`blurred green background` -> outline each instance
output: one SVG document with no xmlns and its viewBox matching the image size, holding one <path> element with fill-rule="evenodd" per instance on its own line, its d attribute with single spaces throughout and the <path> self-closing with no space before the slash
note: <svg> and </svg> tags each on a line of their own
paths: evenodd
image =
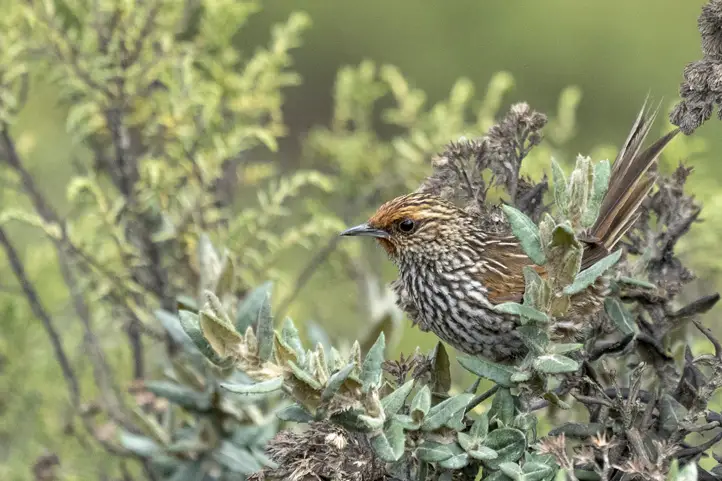
<svg viewBox="0 0 722 481">
<path fill-rule="evenodd" d="M 539 2 L 509 2 L 449 0 L 445 2 L 393 1 L 368 0 L 363 2 L 279 1 L 265 1 L 261 12 L 255 14 L 236 40 L 241 52 L 249 52 L 267 40 L 270 26 L 285 20 L 292 11 L 307 11 L 313 24 L 303 35 L 303 45 L 292 52 L 294 67 L 302 78 L 302 85 L 285 90 L 284 115 L 289 130 L 277 154 L 263 154 L 290 169 L 302 167 L 301 142 L 312 127 L 329 124 L 333 106 L 333 86 L 338 68 L 371 59 L 378 65 L 395 64 L 413 85 L 427 92 L 430 104 L 445 97 L 458 77 L 469 77 L 481 98 L 494 72 L 507 71 L 514 77 L 514 87 L 505 97 L 502 113 L 511 102 L 526 101 L 536 110 L 555 113 L 562 89 L 576 85 L 583 93 L 577 112 L 577 132 L 566 148 L 566 162 L 598 145 L 620 145 L 646 95 L 665 102 L 654 133 L 671 128 L 665 115 L 675 101 L 684 65 L 701 57 L 697 20 L 703 0 L 651 0 L 588 2 L 569 0 L 546 0 Z M 57 449 L 57 433 L 30 419 L 37 408 L 52 405 L 58 374 L 43 331 L 32 316 L 13 317 L 10 313 L 3 318 L 0 373 L 4 377 L 0 413 L 3 417 L 0 462 L 13 462 L 18 479 L 28 479 L 31 461 L 45 449 Z M 702 294 L 722 286 L 719 239 L 722 234 L 722 193 L 716 152 L 722 152 L 722 125 L 714 118 L 697 131 L 684 159 L 665 158 L 667 171 L 680 159 L 696 167 L 688 187 L 705 206 L 702 225 L 698 225 L 682 248 L 702 281 L 696 284 Z M 42 75 L 37 75 L 32 94 L 14 129 L 19 148 L 43 187 L 62 210 L 65 203 L 65 188 L 74 160 L 87 154 L 65 133 L 65 109 L 59 105 L 53 88 L 42 83 Z M 364 320 L 357 312 L 356 292 L 338 270 L 315 276 L 287 312 L 301 324 L 310 318 L 327 327 L 332 334 L 352 337 L 365 331 Z M 48 254 L 34 253 L 40 234 L 33 230 L 17 229 L 34 278 L 53 300 L 52 280 L 43 270 Z M 393 351 L 408 353 L 418 345 L 429 349 L 436 340 L 403 322 L 404 331 Z M 0 289 L 12 283 L 2 280 L 7 272 L 0 256 Z M 359 212 L 349 221 L 362 221 L 370 212 Z M 13 443 L 27 443 L 31 447 L 13 451 Z M 391 280 L 394 271 L 385 263 L 382 268 Z M 303 259 L 290 259 L 286 262 L 293 267 Z M 13 400 L 23 398 L 22 406 L 13 405 Z M 382 127 L 382 136 L 393 132 Z"/>
</svg>

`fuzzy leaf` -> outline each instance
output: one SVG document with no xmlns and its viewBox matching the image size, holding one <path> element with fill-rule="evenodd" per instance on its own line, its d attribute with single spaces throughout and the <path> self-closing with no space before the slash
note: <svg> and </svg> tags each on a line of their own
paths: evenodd
<svg viewBox="0 0 722 481">
<path fill-rule="evenodd" d="M 296 403 L 288 406 L 277 412 L 276 415 L 279 419 L 286 421 L 290 421 L 302 423 L 307 423 L 313 421 L 313 416 L 301 405 Z"/>
<path fill-rule="evenodd" d="M 364 414 L 358 414 L 358 421 L 365 425 L 368 429 L 372 431 L 380 429 L 383 427 L 385 420 L 383 417 L 377 417 L 371 416 Z"/>
<path fill-rule="evenodd" d="M 548 282 L 542 278 L 534 269 L 529 266 L 524 266 L 523 271 L 525 282 L 525 288 L 523 296 L 523 304 L 543 312 L 547 310 L 550 300 L 551 294 L 551 290 Z"/>
<path fill-rule="evenodd" d="M 211 398 L 210 393 L 198 392 L 173 382 L 163 381 L 146 381 L 144 384 L 145 389 L 157 396 L 164 398 L 173 403 L 179 406 L 192 409 L 205 410 L 209 408 L 211 404 Z"/>
<path fill-rule="evenodd" d="M 568 216 L 576 227 L 580 224 L 582 216 L 587 209 L 590 187 L 590 178 L 592 174 L 591 163 L 591 158 L 578 155 L 576 165 L 570 176 L 568 188 L 569 208 Z"/>
<path fill-rule="evenodd" d="M 570 295 L 578 293 L 582 291 L 591 285 L 610 268 L 619 261 L 623 251 L 619 248 L 618 250 L 599 261 L 595 264 L 581 272 L 576 276 L 572 284 L 564 288 L 564 293 Z"/>
<path fill-rule="evenodd" d="M 493 399 L 491 408 L 489 412 L 490 417 L 501 420 L 504 425 L 510 424 L 515 414 L 515 410 L 516 398 L 511 393 L 510 389 L 506 388 L 503 388 L 498 390 Z"/>
<path fill-rule="evenodd" d="M 523 213 L 512 206 L 504 205 L 502 207 L 511 226 L 512 231 L 519 241 L 524 251 L 535 264 L 542 265 L 546 262 L 544 251 L 542 248 L 539 230 L 532 220 Z"/>
<path fill-rule="evenodd" d="M 483 413 L 474 423 L 471 428 L 470 433 L 471 436 L 477 439 L 485 437 L 488 433 L 489 424 L 488 417 L 487 413 Z"/>
<path fill-rule="evenodd" d="M 158 309 L 154 311 L 155 318 L 159 320 L 166 331 L 173 340 L 187 349 L 195 350 L 195 343 L 192 341 L 183 328 L 179 318 L 174 314 L 169 311 L 162 309 Z"/>
<path fill-rule="evenodd" d="M 523 468 L 523 477 L 524 481 L 541 481 L 545 479 L 550 478 L 554 473 L 555 469 L 548 465 L 536 462 L 525 462 Z"/>
<path fill-rule="evenodd" d="M 388 428 L 382 433 L 371 439 L 371 444 L 376 454 L 385 462 L 394 462 L 399 460 L 404 453 L 405 441 L 405 435 L 401 424 L 392 421 Z"/>
<path fill-rule="evenodd" d="M 377 340 L 369 350 L 364 359 L 361 369 L 360 379 L 363 386 L 363 392 L 367 392 L 372 388 L 380 386 L 382 375 L 382 364 L 384 360 L 385 340 L 385 334 L 381 332 Z"/>
<path fill-rule="evenodd" d="M 204 336 L 208 341 L 214 351 L 223 357 L 227 357 L 236 353 L 243 340 L 243 338 L 227 320 L 218 317 L 208 310 L 204 309 L 200 311 L 200 325 Z"/>
<path fill-rule="evenodd" d="M 431 441 L 424 441 L 416 450 L 416 455 L 419 460 L 430 462 L 439 462 L 448 459 L 454 455 L 454 453 L 449 445 Z"/>
<path fill-rule="evenodd" d="M 527 324 L 518 328 L 517 330 L 522 340 L 529 349 L 536 354 L 544 353 L 550 342 L 549 336 L 547 332 L 539 327 Z"/>
<path fill-rule="evenodd" d="M 234 393 L 247 395 L 256 394 L 262 394 L 274 392 L 280 390 L 283 385 L 283 377 L 278 377 L 270 380 L 248 384 L 219 383 L 221 387 L 229 391 Z"/>
<path fill-rule="evenodd" d="M 129 451 L 141 457 L 148 457 L 160 451 L 160 447 L 154 442 L 151 439 L 144 436 L 137 435 L 124 430 L 120 430 L 119 441 L 122 446 Z"/>
<path fill-rule="evenodd" d="M 397 414 L 393 417 L 396 422 L 402 425 L 403 428 L 408 431 L 415 431 L 419 429 L 421 425 L 419 421 L 416 421 L 411 418 L 411 416 L 401 414 Z"/>
<path fill-rule="evenodd" d="M 578 362 L 574 360 L 564 356 L 556 354 L 550 354 L 546 355 L 543 355 L 535 359 L 533 365 L 535 369 L 541 372 L 550 374 L 572 372 L 576 371 L 579 367 Z"/>
<path fill-rule="evenodd" d="M 605 310 L 616 326 L 624 335 L 635 334 L 637 333 L 638 328 L 631 314 L 618 297 L 607 297 L 604 302 Z"/>
<path fill-rule="evenodd" d="M 655 284 L 639 279 L 629 277 L 625 276 L 620 276 L 617 280 L 621 283 L 653 290 L 657 288 Z"/>
<path fill-rule="evenodd" d="M 529 306 L 512 302 L 507 302 L 494 306 L 494 310 L 497 312 L 517 315 L 523 319 L 527 319 L 545 323 L 549 323 L 549 317 L 544 313 Z"/>
<path fill-rule="evenodd" d="M 549 347 L 549 352 L 553 354 L 563 354 L 580 350 L 584 345 L 580 343 L 561 343 L 559 344 L 551 344 Z"/>
<path fill-rule="evenodd" d="M 426 416 L 429 411 L 431 404 L 431 394 L 428 385 L 424 385 L 417 393 L 412 401 L 410 415 L 414 421 L 419 422 Z"/>
<path fill-rule="evenodd" d="M 253 456 L 247 449 L 243 449 L 235 445 L 229 441 L 221 441 L 219 447 L 211 451 L 213 459 L 223 466 L 234 472 L 245 475 L 249 475 L 259 470 L 263 467 Z"/>
<path fill-rule="evenodd" d="M 438 342 L 434 350 L 433 357 L 434 362 L 432 371 L 433 381 L 432 393 L 440 393 L 447 394 L 451 386 L 451 377 L 449 356 L 442 342 Z"/>
<path fill-rule="evenodd" d="M 662 429 L 668 433 L 671 433 L 676 431 L 680 423 L 687 414 L 687 409 L 669 394 L 665 394 L 660 401 L 660 417 Z"/>
<path fill-rule="evenodd" d="M 460 446 L 467 452 L 474 449 L 478 445 L 478 440 L 473 437 L 469 434 L 462 432 L 457 432 L 457 440 Z"/>
<path fill-rule="evenodd" d="M 286 317 L 281 332 L 281 337 L 285 345 L 292 349 L 296 354 L 299 365 L 305 365 L 305 352 L 302 345 L 299 333 L 292 320 L 288 317 Z"/>
<path fill-rule="evenodd" d="M 697 464 L 694 462 L 690 462 L 681 469 L 679 471 L 676 481 L 698 481 L 698 473 Z"/>
<path fill-rule="evenodd" d="M 255 324 L 255 329 L 258 345 L 258 354 L 261 361 L 268 361 L 273 353 L 274 339 L 273 318 L 271 313 L 270 292 L 270 288 L 265 294 L 263 301 L 260 308 L 257 312 Z"/>
<path fill-rule="evenodd" d="M 274 347 L 273 351 L 275 355 L 276 360 L 276 364 L 282 365 L 289 361 L 298 362 L 298 357 L 296 351 L 289 347 L 282 338 L 281 334 L 277 332 L 274 332 L 273 342 L 274 341 L 273 347 Z"/>
<path fill-rule="evenodd" d="M 200 352 L 214 364 L 219 365 L 224 364 L 224 360 L 213 349 L 201 330 L 199 316 L 192 312 L 184 310 L 179 311 L 179 320 L 184 331 L 193 342 Z"/>
<path fill-rule="evenodd" d="M 486 438 L 483 444 L 484 446 L 497 452 L 498 457 L 494 459 L 484 461 L 485 466 L 489 467 L 490 469 L 495 470 L 499 468 L 499 464 L 503 462 L 515 462 L 520 459 L 526 449 L 526 437 L 521 431 L 511 428 L 501 428 L 493 430 Z"/>
<path fill-rule="evenodd" d="M 504 462 L 499 464 L 500 471 L 510 478 L 516 481 L 524 481 L 524 474 L 521 467 L 516 463 L 508 462 Z"/>
<path fill-rule="evenodd" d="M 552 158 L 552 174 L 555 202 L 559 211 L 562 216 L 566 217 L 568 209 L 567 181 L 563 170 L 554 158 Z"/>
<path fill-rule="evenodd" d="M 249 326 L 257 325 L 260 311 L 267 307 L 265 306 L 269 301 L 269 295 L 272 284 L 270 281 L 257 287 L 249 292 L 239 304 L 237 310 L 235 324 L 237 332 L 243 334 Z"/>
<path fill-rule="evenodd" d="M 460 393 L 432 407 L 424 418 L 421 429 L 425 431 L 432 431 L 438 429 L 444 425 L 459 411 L 464 409 L 474 396 L 468 393 Z"/>
<path fill-rule="evenodd" d="M 503 387 L 511 387 L 515 384 L 511 382 L 511 376 L 515 371 L 511 368 L 505 365 L 497 364 L 478 358 L 467 356 L 457 356 L 457 361 L 467 370 L 479 376 L 493 381 Z"/>
<path fill-rule="evenodd" d="M 355 363 L 351 363 L 342 369 L 331 375 L 321 396 L 321 400 L 324 402 L 331 400 L 349 376 L 355 367 Z"/>
<path fill-rule="evenodd" d="M 496 451 L 492 449 L 485 446 L 478 446 L 477 448 L 469 451 L 468 450 L 468 454 L 472 457 L 478 460 L 485 461 L 489 461 L 497 459 L 499 455 Z"/>
<path fill-rule="evenodd" d="M 439 467 L 452 470 L 458 470 L 463 468 L 469 464 L 469 455 L 466 453 L 462 453 L 460 454 L 454 455 L 449 458 L 439 462 Z"/>
<path fill-rule="evenodd" d="M 594 166 L 593 179 L 588 203 L 585 211 L 582 216 L 582 227 L 591 227 L 597 219 L 604 196 L 607 192 L 611 171 L 611 167 L 608 160 L 604 160 L 599 162 Z"/>
<path fill-rule="evenodd" d="M 292 361 L 290 360 L 286 362 L 290 368 L 295 378 L 305 384 L 309 387 L 316 391 L 320 391 L 322 387 L 320 383 L 309 373 Z"/>
<path fill-rule="evenodd" d="M 391 393 L 386 396 L 380 401 L 386 417 L 390 418 L 399 412 L 399 411 L 404 404 L 406 399 L 411 391 L 413 387 L 415 380 L 411 379 Z"/>
<path fill-rule="evenodd" d="M 526 371 L 519 371 L 514 373 L 511 377 L 512 382 L 516 383 L 520 383 L 528 381 L 531 377 L 531 373 L 530 373 Z"/>
<path fill-rule="evenodd" d="M 573 438 L 582 439 L 596 435 L 605 427 L 599 423 L 575 423 L 569 422 L 551 430 L 548 435 L 551 436 L 556 436 L 563 434 L 568 437 Z"/>
</svg>

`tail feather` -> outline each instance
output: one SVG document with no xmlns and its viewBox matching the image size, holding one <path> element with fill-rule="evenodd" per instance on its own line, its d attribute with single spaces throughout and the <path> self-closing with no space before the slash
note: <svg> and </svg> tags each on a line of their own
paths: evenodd
<svg viewBox="0 0 722 481">
<path fill-rule="evenodd" d="M 608 190 L 602 202 L 598 219 L 590 230 L 590 236 L 593 241 L 585 250 L 582 261 L 582 269 L 587 268 L 606 256 L 616 245 L 633 225 L 639 215 L 638 208 L 649 193 L 657 177 L 649 171 L 662 151 L 680 130 L 676 129 L 666 134 L 640 153 L 641 148 L 656 117 L 658 109 L 650 112 L 645 101 L 624 144 L 617 155 L 611 172 Z"/>
</svg>

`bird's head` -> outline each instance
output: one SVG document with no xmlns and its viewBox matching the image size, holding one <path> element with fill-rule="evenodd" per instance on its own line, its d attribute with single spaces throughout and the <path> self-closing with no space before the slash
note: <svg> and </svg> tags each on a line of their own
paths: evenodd
<svg viewBox="0 0 722 481">
<path fill-rule="evenodd" d="M 470 217 L 453 204 L 433 195 L 417 193 L 413 193 L 398 197 L 381 205 L 367 222 L 343 231 L 340 236 L 367 236 L 376 238 L 393 260 L 404 258 L 434 258 L 442 251 L 453 247 L 464 240 L 464 235 L 473 226 Z"/>
</svg>

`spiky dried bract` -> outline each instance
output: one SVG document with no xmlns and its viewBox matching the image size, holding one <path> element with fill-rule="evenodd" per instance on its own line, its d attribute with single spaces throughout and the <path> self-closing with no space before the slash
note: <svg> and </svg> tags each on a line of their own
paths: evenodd
<svg viewBox="0 0 722 481">
<path fill-rule="evenodd" d="M 275 468 L 266 468 L 250 477 L 248 481 L 326 481 L 337 480 L 360 481 L 380 481 L 385 479 L 385 463 L 374 456 L 373 451 L 366 436 L 362 434 L 350 432 L 337 425 L 326 422 L 311 423 L 306 431 L 299 433 L 288 431 L 282 431 L 271 440 L 266 449 L 266 453 L 279 466 Z"/>
<path fill-rule="evenodd" d="M 722 0 L 711 0 L 702 7 L 702 11 L 698 19 L 698 26 L 702 41 L 703 58 L 687 65 L 684 70 L 684 80 L 680 86 L 680 95 L 682 99 L 675 107 L 670 115 L 671 123 L 678 126 L 685 134 L 689 135 L 710 118 L 716 107 L 722 106 Z M 722 120 L 722 110 L 718 110 L 718 117 Z"/>
</svg>

